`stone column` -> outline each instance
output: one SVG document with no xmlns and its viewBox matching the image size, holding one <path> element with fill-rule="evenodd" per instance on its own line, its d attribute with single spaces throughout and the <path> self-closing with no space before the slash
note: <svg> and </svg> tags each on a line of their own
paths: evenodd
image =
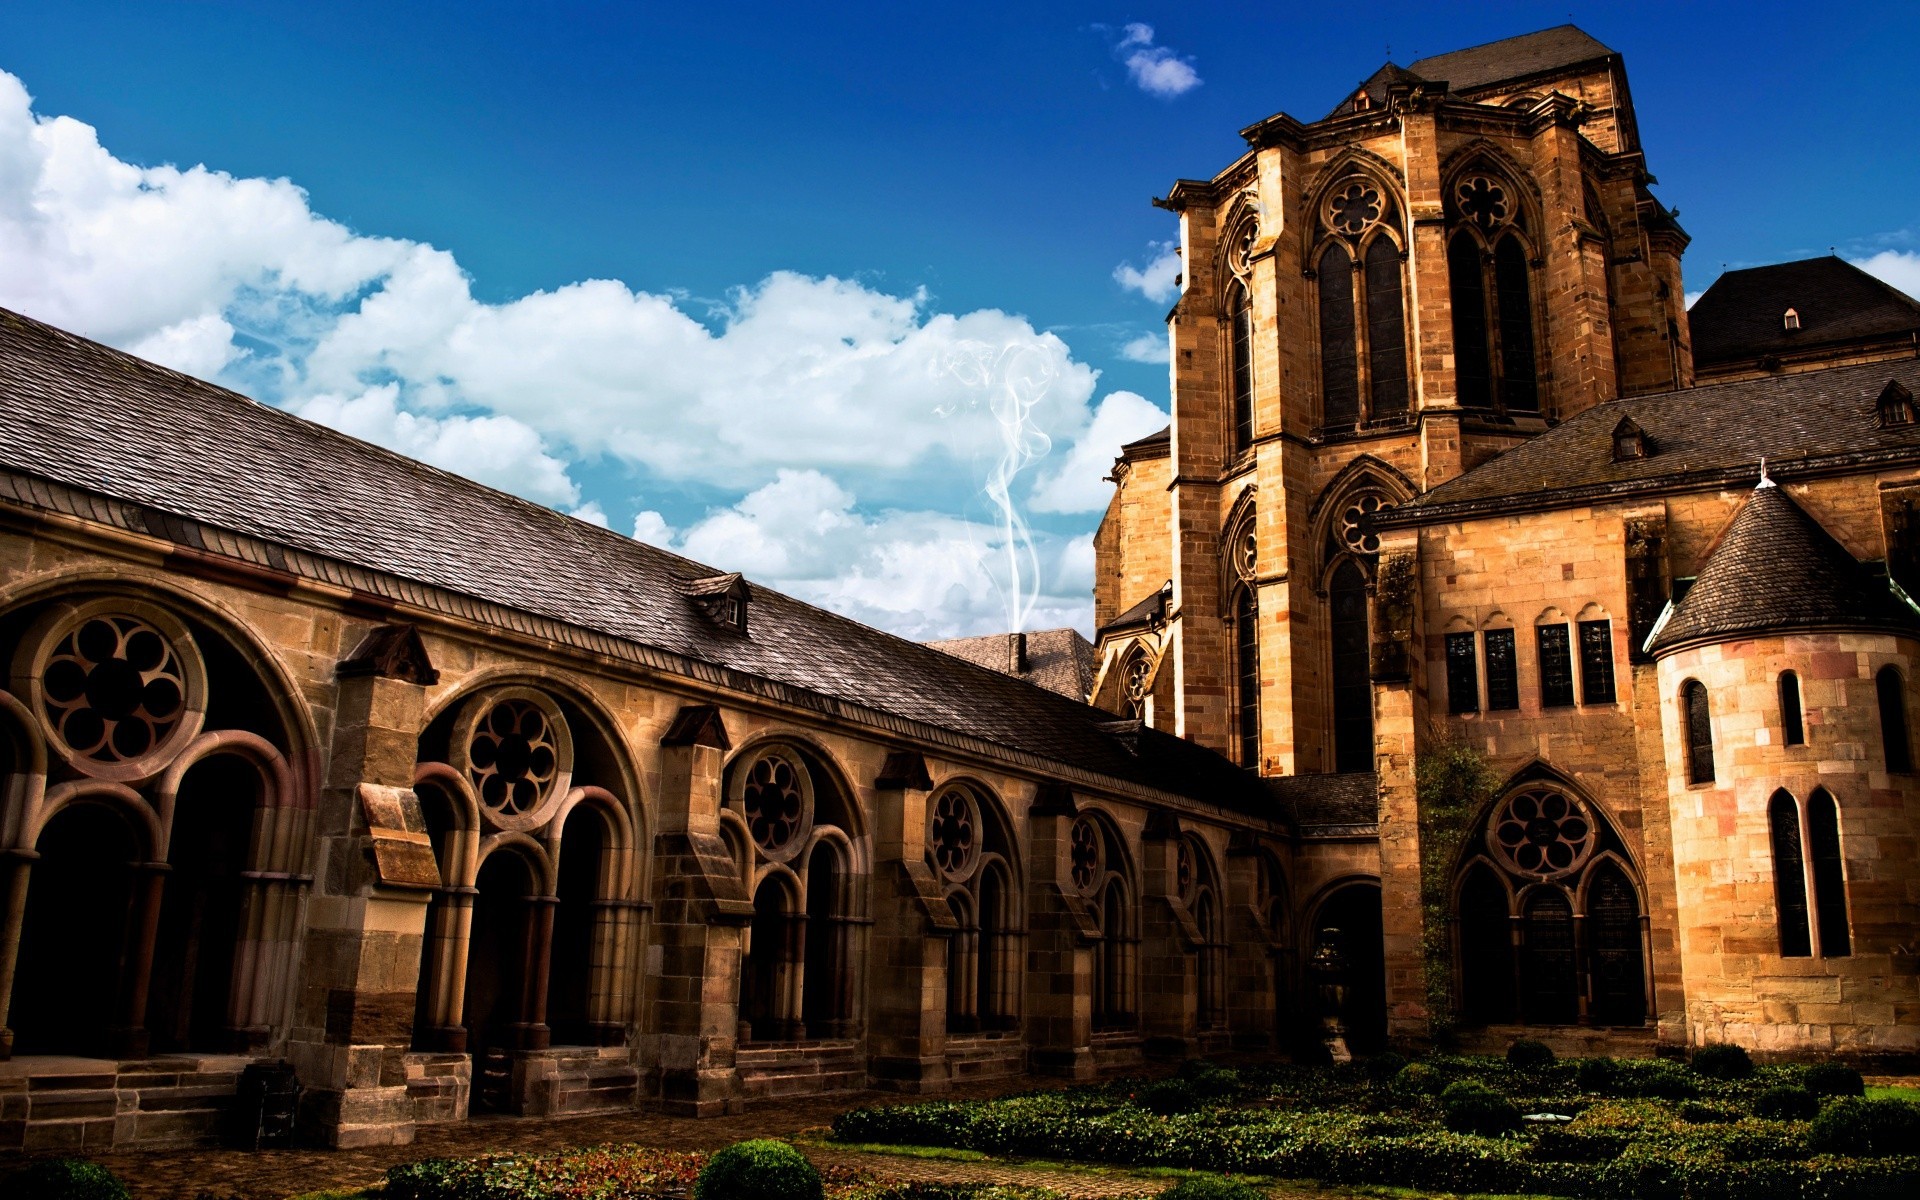
<svg viewBox="0 0 1920 1200">
<path fill-rule="evenodd" d="M 1204 938 L 1180 895 L 1177 864 L 1181 833 L 1176 815 L 1160 810 L 1151 815 L 1141 838 L 1144 864 L 1141 943 L 1143 991 L 1140 1013 L 1147 1054 L 1182 1059 L 1193 1056 L 1197 1043 L 1199 949 Z"/>
<path fill-rule="evenodd" d="M 1430 1035 L 1424 952 L 1425 916 L 1422 893 L 1422 853 L 1415 769 L 1417 738 L 1425 723 L 1423 680 L 1427 661 L 1418 614 L 1418 532 L 1402 531 L 1383 539 L 1374 605 L 1373 687 L 1375 710 L 1375 761 L 1379 790 L 1379 848 L 1388 1037 L 1398 1044 L 1424 1045 Z"/>
<path fill-rule="evenodd" d="M 647 951 L 647 975 L 653 980 L 659 1033 L 662 1101 L 669 1112 L 698 1116 L 740 1111 L 742 1102 L 735 1063 L 743 938 L 754 913 L 737 865 L 719 834 L 724 758 L 731 744 L 717 708 L 705 705 L 682 707 L 662 741 L 660 823 L 656 840 L 655 939 Z"/>
<path fill-rule="evenodd" d="M 333 1147 L 408 1143 L 414 1135 L 413 1115 L 405 1084 L 404 1056 L 411 1044 L 427 908 L 432 891 L 442 882 L 418 799 L 411 788 L 419 736 L 425 723 L 425 687 L 438 680 L 412 627 L 391 625 L 372 628 L 354 654 L 340 664 L 333 737 L 320 800 L 316 876 L 289 1052 L 304 1088 L 300 1122 L 311 1138 Z"/>
<path fill-rule="evenodd" d="M 1279 945 L 1274 939 L 1261 904 L 1261 851 L 1252 834 L 1236 830 L 1229 845 L 1226 872 L 1225 923 L 1228 938 L 1225 1007 L 1234 1048 L 1257 1051 L 1273 1047 L 1277 1025 L 1277 981 Z"/>
<path fill-rule="evenodd" d="M 958 925 L 927 860 L 928 797 L 932 784 L 922 756 L 914 752 L 890 753 L 874 783 L 875 906 L 870 984 L 869 1072 L 873 1085 L 917 1093 L 944 1092 L 950 1085 L 946 1054 L 949 951 Z"/>
<path fill-rule="evenodd" d="M 1086 900 L 1078 894 L 1071 877 L 1070 834 L 1076 811 L 1071 793 L 1065 786 L 1049 784 L 1040 786 L 1029 810 L 1028 952 L 1026 1022 L 1030 1066 L 1035 1072 L 1085 1080 L 1094 1078 L 1097 1069 L 1091 1047 L 1093 988 L 1098 986 L 1092 954 L 1100 933 Z"/>
</svg>

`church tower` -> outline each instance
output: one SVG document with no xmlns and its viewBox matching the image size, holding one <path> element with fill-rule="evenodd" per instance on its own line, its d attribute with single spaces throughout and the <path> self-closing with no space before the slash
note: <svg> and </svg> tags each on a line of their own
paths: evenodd
<svg viewBox="0 0 1920 1200">
<path fill-rule="evenodd" d="M 1170 433 L 1128 446 L 1114 473 L 1119 486 L 1096 541 L 1096 613 L 1102 657 L 1094 702 L 1208 745 L 1267 776 L 1374 770 L 1373 682 L 1404 679 L 1413 666 L 1393 598 L 1411 582 L 1383 580 L 1370 514 L 1400 504 L 1601 401 L 1691 386 L 1692 369 L 1679 263 L 1688 238 L 1651 192 L 1621 57 L 1576 27 L 1562 27 L 1378 70 L 1323 118 L 1306 123 L 1281 113 L 1244 129 L 1248 152 L 1209 180 L 1180 180 L 1158 205 L 1178 215 L 1184 270 L 1180 298 L 1170 314 L 1172 413 Z"/>
</svg>

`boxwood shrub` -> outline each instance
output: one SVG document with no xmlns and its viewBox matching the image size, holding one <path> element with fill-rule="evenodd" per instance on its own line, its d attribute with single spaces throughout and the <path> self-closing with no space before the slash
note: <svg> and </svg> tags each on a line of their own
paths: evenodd
<svg viewBox="0 0 1920 1200">
<path fill-rule="evenodd" d="M 1179 1182 L 1159 1194 L 1158 1200 L 1267 1200 L 1265 1193 L 1240 1181 L 1210 1176 L 1193 1176 Z"/>
<path fill-rule="evenodd" d="M 824 1186 L 818 1171 L 806 1157 L 786 1142 L 770 1139 L 755 1139 L 735 1143 L 715 1153 L 700 1173 L 694 1191 L 695 1200 L 823 1200 Z"/>
<path fill-rule="evenodd" d="M 1920 1106 L 1898 1099 L 1872 1100 L 1862 1098 L 1842 1097 L 1827 1104 L 1811 1124 L 1809 1140 L 1814 1149 L 1829 1154 L 1877 1157 L 1911 1153 L 1920 1145 Z"/>
<path fill-rule="evenodd" d="M 1806 1087 L 1786 1085 L 1769 1088 L 1756 1098 L 1753 1107 L 1755 1115 L 1768 1119 L 1801 1121 L 1810 1120 L 1818 1115 L 1820 1106 L 1818 1097 Z"/>
<path fill-rule="evenodd" d="M 1802 1076 L 1803 1087 L 1816 1096 L 1864 1096 L 1864 1081 L 1860 1072 L 1843 1064 L 1830 1062 L 1813 1065 L 1805 1069 Z"/>
<path fill-rule="evenodd" d="M 1746 1078 L 1753 1073 L 1753 1064 L 1750 1056 L 1744 1048 L 1733 1044 L 1709 1044 L 1696 1049 L 1691 1058 L 1691 1064 L 1695 1072 L 1707 1077 L 1720 1080 L 1737 1080 Z"/>
<path fill-rule="evenodd" d="M 1579 1059 L 1575 1074 L 1577 1086 L 1584 1092 L 1603 1094 L 1615 1089 L 1621 1072 L 1615 1061 L 1609 1057 Z"/>
<path fill-rule="evenodd" d="M 129 1193 L 123 1182 L 105 1167 L 87 1160 L 60 1158 L 35 1161 L 0 1181 L 5 1184 L 4 1194 L 16 1200 L 128 1200 Z"/>
<path fill-rule="evenodd" d="M 1555 1061 L 1555 1055 L 1552 1049 L 1543 1042 L 1533 1039 L 1522 1038 L 1515 1041 L 1510 1045 L 1506 1053 L 1506 1060 L 1509 1065 L 1517 1069 L 1529 1071 L 1550 1065 Z"/>
</svg>

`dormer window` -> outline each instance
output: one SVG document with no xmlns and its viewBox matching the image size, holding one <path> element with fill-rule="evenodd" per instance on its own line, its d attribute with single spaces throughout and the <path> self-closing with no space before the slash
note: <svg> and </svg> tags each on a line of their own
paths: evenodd
<svg viewBox="0 0 1920 1200">
<path fill-rule="evenodd" d="M 1876 414 L 1880 427 L 1911 425 L 1915 420 L 1913 393 L 1898 380 L 1889 380 L 1876 402 Z"/>
<path fill-rule="evenodd" d="M 1648 440 L 1644 431 L 1630 416 L 1626 416 L 1615 426 L 1612 436 L 1613 449 L 1612 458 L 1615 463 L 1644 459 L 1649 456 Z"/>
<path fill-rule="evenodd" d="M 1801 319 L 1796 309 L 1788 307 L 1783 314 L 1783 331 L 1790 333 L 1799 331 L 1801 327 Z"/>
<path fill-rule="evenodd" d="M 749 587 L 739 573 L 728 573 L 723 575 L 677 580 L 677 586 L 706 620 L 716 626 L 744 636 L 748 631 L 748 612 L 751 595 Z"/>
</svg>

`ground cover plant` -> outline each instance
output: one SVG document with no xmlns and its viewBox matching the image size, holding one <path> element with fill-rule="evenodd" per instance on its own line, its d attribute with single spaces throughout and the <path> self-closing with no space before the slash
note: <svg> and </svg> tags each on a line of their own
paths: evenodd
<svg viewBox="0 0 1920 1200">
<path fill-rule="evenodd" d="M 1208 1064 L 1190 1064 L 1169 1081 L 1133 1080 L 986 1100 L 874 1106 L 845 1113 L 834 1122 L 833 1137 L 842 1142 L 949 1147 L 991 1154 L 1313 1179 L 1342 1184 L 1416 1185 L 1434 1191 L 1524 1193 L 1620 1200 L 1843 1200 L 1920 1195 L 1920 1107 L 1903 1099 L 1850 1095 L 1854 1083 L 1830 1069 L 1752 1063 L 1745 1055 L 1716 1049 L 1690 1063 L 1667 1060 L 1556 1060 L 1528 1046 L 1512 1059 L 1445 1056 L 1334 1067 L 1272 1066 L 1229 1072 L 1231 1087 Z"/>
</svg>

